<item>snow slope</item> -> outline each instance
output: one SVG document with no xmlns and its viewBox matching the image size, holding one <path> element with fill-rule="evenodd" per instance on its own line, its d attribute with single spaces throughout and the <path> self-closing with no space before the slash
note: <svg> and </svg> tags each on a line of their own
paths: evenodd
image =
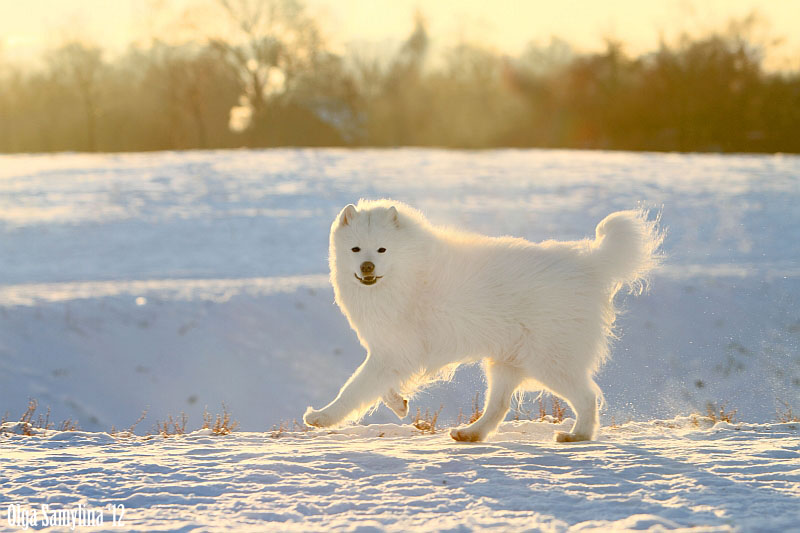
<svg viewBox="0 0 800 533">
<path fill-rule="evenodd" d="M 16 419 L 32 396 L 52 408 L 51 419 L 75 418 L 86 431 L 0 435 L 0 530 L 19 531 L 18 518 L 46 507 L 51 518 L 71 510 L 104 512 L 103 526 L 76 530 L 348 530 L 352 531 L 473 530 L 591 531 L 595 530 L 800 531 L 800 425 L 770 422 L 785 403 L 800 413 L 800 161 L 799 157 L 693 155 L 517 150 L 475 152 L 403 149 L 399 150 L 288 150 L 90 155 L 0 156 L 0 408 Z M 598 377 L 608 401 L 598 442 L 556 445 L 551 434 L 571 423 L 507 422 L 487 444 L 455 444 L 444 431 L 425 436 L 381 407 L 365 424 L 334 431 L 268 431 L 273 426 L 300 416 L 307 404 L 326 404 L 365 355 L 333 302 L 326 266 L 328 226 L 339 208 L 359 197 L 391 196 L 422 208 L 435 223 L 454 224 L 493 235 L 512 234 L 535 240 L 584 238 L 609 211 L 642 205 L 662 210 L 667 260 L 645 296 L 620 298 L 623 309 L 612 359 Z M 189 429 L 199 427 L 204 406 L 217 413 L 224 402 L 245 431 L 218 438 L 203 430 L 175 438 L 113 437 L 102 431 L 129 426 L 149 408 L 136 433 L 145 433 L 158 420 L 186 411 Z M 478 368 L 460 369 L 453 382 L 433 386 L 412 399 L 412 409 L 442 409 L 439 426 L 451 424 L 485 386 Z M 683 416 L 710 402 L 726 402 L 745 423 L 730 424 Z M 122 524 L 112 524 L 112 507 L 122 515 Z M 538 412 L 529 400 L 521 408 Z"/>
<path fill-rule="evenodd" d="M 34 437 L 8 436 L 0 440 L 0 482 L 4 504 L 12 503 L 30 511 L 48 505 L 48 518 L 65 509 L 103 510 L 105 530 L 238 531 L 384 531 L 548 531 L 671 530 L 691 527 L 693 531 L 800 531 L 800 424 L 714 425 L 695 425 L 688 418 L 634 423 L 604 429 L 597 443 L 557 444 L 552 441 L 553 424 L 538 422 L 507 422 L 489 443 L 455 444 L 446 433 L 419 435 L 409 427 L 391 424 L 355 427 L 333 432 L 285 433 L 277 437 L 264 433 L 238 433 L 225 437 L 212 437 L 199 432 L 183 437 L 116 440 L 104 433 L 66 432 Z M 4 530 L 13 530 L 5 504 L 1 523 Z M 109 505 L 114 507 L 123 520 L 114 529 Z"/>
<path fill-rule="evenodd" d="M 730 156 L 530 150 L 468 151 L 424 150 L 286 150 L 90 155 L 73 154 L 0 156 L 0 409 L 16 419 L 32 396 L 53 409 L 52 419 L 76 418 L 87 431 L 129 426 L 148 407 L 148 419 L 138 428 L 145 432 L 157 420 L 186 411 L 190 427 L 199 427 L 203 407 L 218 411 L 223 401 L 245 430 L 260 431 L 300 416 L 307 405 L 328 402 L 365 354 L 333 302 L 327 279 L 327 236 L 330 222 L 342 206 L 361 197 L 390 196 L 420 207 L 435 223 L 452 224 L 493 235 L 512 234 L 535 240 L 591 236 L 598 221 L 610 211 L 642 205 L 660 210 L 668 230 L 666 266 L 653 276 L 650 292 L 640 297 L 621 297 L 620 338 L 599 378 L 608 402 L 603 422 L 668 418 L 705 408 L 706 401 L 725 403 L 747 422 L 769 422 L 785 401 L 800 413 L 800 158 L 792 156 Z M 412 400 L 412 410 L 443 407 L 442 420 L 453 421 L 460 409 L 469 411 L 474 394 L 485 386 L 478 368 L 461 369 L 452 383 L 434 385 Z M 382 406 L 368 421 L 397 421 Z"/>
</svg>

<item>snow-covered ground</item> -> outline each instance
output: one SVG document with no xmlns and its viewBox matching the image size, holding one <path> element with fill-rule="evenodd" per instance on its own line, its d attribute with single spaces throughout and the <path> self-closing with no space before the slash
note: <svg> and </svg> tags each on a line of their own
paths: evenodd
<svg viewBox="0 0 800 533">
<path fill-rule="evenodd" d="M 57 511 L 103 511 L 103 527 L 113 532 L 111 505 L 122 519 L 119 528 L 147 531 L 232 530 L 275 531 L 321 531 L 330 529 L 356 531 L 553 531 L 666 530 L 694 527 L 693 531 L 800 531 L 800 424 L 783 424 L 694 426 L 688 418 L 663 422 L 634 422 L 604 430 L 598 442 L 556 445 L 552 440 L 553 424 L 537 422 L 507 422 L 487 444 L 458 444 L 445 433 L 423 436 L 409 428 L 390 424 L 351 428 L 334 432 L 287 433 L 277 437 L 267 433 L 249 432 L 214 438 L 200 433 L 180 437 L 146 440 L 114 439 L 103 433 L 66 432 L 40 437 L 9 437 L 2 445 L 2 488 L 6 501 L 20 503 L 20 511 L 47 509 L 48 525 Z M 97 529 L 85 518 L 76 531 Z M 8 526 L 8 510 L 4 505 L 2 526 Z"/>
<path fill-rule="evenodd" d="M 786 530 L 800 523 L 800 434 L 795 426 L 775 424 L 776 410 L 800 412 L 800 157 L 649 154 L 568 151 L 288 150 L 89 155 L 72 154 L 0 156 L 0 411 L 18 419 L 31 397 L 52 408 L 51 419 L 75 418 L 86 432 L 2 439 L 2 504 L 124 504 L 133 525 L 142 529 L 250 525 L 305 530 L 331 526 L 402 529 L 619 527 L 635 529 L 698 525 L 749 530 Z M 391 425 L 270 437 L 270 428 L 329 401 L 365 355 L 335 305 L 327 279 L 327 239 L 330 222 L 342 206 L 361 197 L 393 197 L 421 208 L 434 223 L 452 224 L 492 235 L 511 234 L 535 240 L 592 236 L 596 223 L 612 210 L 643 206 L 662 211 L 667 259 L 644 296 L 620 298 L 619 338 L 598 380 L 607 397 L 600 443 L 557 446 L 551 442 L 552 424 L 508 423 L 492 443 L 468 447 L 449 442 L 446 433 L 416 437 L 383 406 L 365 421 Z M 223 437 L 196 435 L 165 440 L 114 440 L 99 431 L 129 426 L 147 409 L 137 433 L 149 431 L 157 421 L 186 412 L 191 430 L 200 426 L 203 409 L 218 413 L 223 401 L 245 432 Z M 442 409 L 439 425 L 451 424 L 485 386 L 478 367 L 462 368 L 451 383 L 433 385 L 412 400 L 411 410 Z M 737 410 L 742 427 L 695 428 L 674 417 L 704 410 L 709 401 Z M 538 409 L 530 400 L 522 405 L 522 416 Z"/>
</svg>

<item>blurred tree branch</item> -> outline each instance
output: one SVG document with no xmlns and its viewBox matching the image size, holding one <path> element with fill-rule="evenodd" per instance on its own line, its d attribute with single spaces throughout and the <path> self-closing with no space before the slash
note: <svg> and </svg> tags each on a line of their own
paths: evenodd
<svg viewBox="0 0 800 533">
<path fill-rule="evenodd" d="M 96 124 L 100 110 L 99 97 L 101 80 L 100 79 L 104 66 L 102 59 L 102 51 L 99 47 L 86 45 L 78 42 L 72 42 L 64 45 L 50 53 L 47 59 L 53 76 L 65 81 L 70 86 L 77 91 L 83 106 L 86 129 L 86 141 L 85 150 L 90 151 L 96 151 Z"/>
<path fill-rule="evenodd" d="M 604 51 L 579 54 L 561 39 L 530 46 L 514 58 L 466 41 L 450 46 L 432 62 L 430 39 L 424 18 L 418 12 L 406 39 L 382 49 L 350 43 L 346 53 L 333 52 L 323 41 L 316 23 L 299 0 L 216 0 L 217 17 L 228 36 L 174 45 L 156 41 L 144 48 L 136 46 L 107 62 L 99 48 L 73 41 L 47 53 L 43 70 L 0 63 L 0 151 L 107 150 L 140 150 L 253 146 L 349 146 L 552 147 L 657 150 L 800 152 L 800 72 L 790 70 L 771 73 L 763 68 L 766 51 L 776 44 L 754 15 L 733 21 L 715 32 L 697 36 L 683 35 L 635 58 L 626 53 L 623 43 L 608 39 Z"/>
</svg>

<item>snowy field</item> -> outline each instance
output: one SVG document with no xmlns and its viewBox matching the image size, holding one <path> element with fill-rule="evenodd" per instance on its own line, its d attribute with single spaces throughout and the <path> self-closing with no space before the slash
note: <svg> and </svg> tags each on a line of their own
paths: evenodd
<svg viewBox="0 0 800 533">
<path fill-rule="evenodd" d="M 306 530 L 332 527 L 371 530 L 507 528 L 561 531 L 570 527 L 636 529 L 708 526 L 708 530 L 783 531 L 800 528 L 800 433 L 797 424 L 777 424 L 778 412 L 800 412 L 800 158 L 795 156 L 729 156 L 514 150 L 476 152 L 402 149 L 394 150 L 291 150 L 92 155 L 0 156 L 0 410 L 16 420 L 33 397 L 54 421 L 71 418 L 86 432 L 4 437 L 0 442 L 2 514 L 10 503 L 33 509 L 45 501 L 56 507 L 125 505 L 126 527 L 146 530 L 244 527 Z M 381 407 L 360 426 L 336 432 L 284 433 L 272 439 L 271 427 L 300 418 L 307 405 L 325 405 L 365 355 L 334 303 L 327 277 L 327 239 L 330 222 L 341 207 L 362 197 L 392 197 L 419 207 L 433 221 L 493 235 L 511 234 L 535 240 L 592 236 L 596 223 L 611 211 L 640 206 L 662 211 L 667 259 L 643 297 L 620 296 L 619 340 L 598 379 L 607 399 L 600 442 L 581 445 L 554 445 L 552 424 L 509 421 L 491 443 L 469 446 L 449 442 L 446 432 L 422 436 Z M 187 413 L 189 430 L 201 426 L 203 409 L 219 413 L 223 401 L 243 430 L 225 438 L 200 434 L 170 439 L 113 439 L 102 431 L 130 426 L 147 410 L 136 431 L 142 435 L 168 416 Z M 461 368 L 452 383 L 432 385 L 412 400 L 411 410 L 441 410 L 439 426 L 452 424 L 485 386 L 478 367 Z M 696 426 L 680 416 L 705 411 L 708 401 L 737 411 L 738 425 Z M 519 419 L 539 412 L 531 397 L 520 406 Z"/>
<path fill-rule="evenodd" d="M 678 419 L 665 423 L 632 423 L 604 430 L 596 443 L 554 445 L 552 439 L 553 423 L 507 422 L 490 442 L 475 444 L 455 443 L 445 433 L 414 436 L 411 428 L 392 425 L 349 428 L 332 434 L 290 433 L 274 439 L 269 433 L 244 432 L 221 438 L 199 434 L 145 441 L 116 440 L 103 433 L 56 433 L 49 437 L 11 437 L 3 444 L 4 462 L 2 485 L 6 498 L 30 510 L 49 505 L 48 521 L 61 509 L 104 510 L 102 527 L 115 531 L 108 505 L 117 507 L 118 529 L 189 531 L 193 530 L 318 531 L 333 529 L 355 531 L 552 531 L 667 530 L 696 527 L 695 531 L 800 531 L 800 464 L 799 424 L 694 427 L 688 419 Z M 75 531 L 102 528 L 84 526 Z"/>
</svg>

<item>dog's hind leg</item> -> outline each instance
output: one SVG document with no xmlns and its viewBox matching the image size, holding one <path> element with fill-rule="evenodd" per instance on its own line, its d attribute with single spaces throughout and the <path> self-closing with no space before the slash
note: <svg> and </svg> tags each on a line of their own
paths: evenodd
<svg viewBox="0 0 800 533">
<path fill-rule="evenodd" d="M 488 391 L 484 410 L 480 418 L 468 426 L 451 430 L 451 437 L 458 441 L 469 441 L 474 442 L 483 440 L 490 434 L 496 430 L 499 425 L 504 419 L 509 410 L 512 396 L 524 379 L 523 373 L 515 367 L 489 360 L 486 369 L 488 381 Z"/>
<path fill-rule="evenodd" d="M 555 433 L 555 440 L 559 442 L 572 442 L 594 440 L 599 426 L 598 399 L 599 388 L 592 378 L 587 375 L 584 379 L 575 382 L 566 387 L 561 387 L 562 390 L 553 390 L 566 400 L 576 415 L 576 421 L 570 433 L 560 432 Z"/>
</svg>

